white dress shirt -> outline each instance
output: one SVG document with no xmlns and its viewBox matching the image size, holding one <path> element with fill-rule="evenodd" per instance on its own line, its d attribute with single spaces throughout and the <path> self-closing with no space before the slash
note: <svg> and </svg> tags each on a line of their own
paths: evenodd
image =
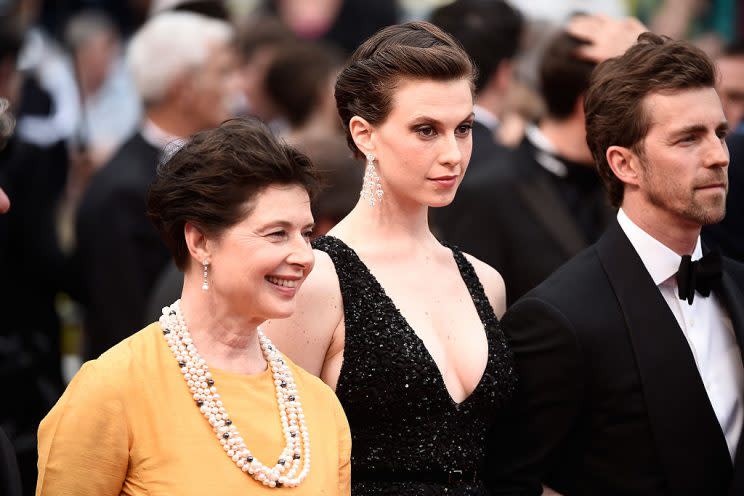
<svg viewBox="0 0 744 496">
<path fill-rule="evenodd" d="M 739 348 L 733 330 L 733 325 L 728 313 L 714 293 L 707 297 L 696 292 L 692 305 L 678 297 L 678 288 L 675 276 L 678 270 L 681 257 L 639 227 L 620 209 L 617 216 L 618 222 L 636 251 L 677 321 L 689 345 L 707 394 L 724 434 L 732 460 L 735 456 L 737 443 L 740 435 L 744 413 L 742 406 L 744 387 L 744 369 Z M 693 262 L 703 257 L 699 236 L 692 257 Z"/>
</svg>

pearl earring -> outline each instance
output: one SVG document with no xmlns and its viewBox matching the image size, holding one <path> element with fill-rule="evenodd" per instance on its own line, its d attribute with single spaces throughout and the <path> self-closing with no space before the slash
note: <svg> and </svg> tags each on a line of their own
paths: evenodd
<svg viewBox="0 0 744 496">
<path fill-rule="evenodd" d="M 208 277 L 208 273 L 209 261 L 205 259 L 202 263 L 203 267 L 203 279 L 202 290 L 207 291 L 209 288 Z"/>
<path fill-rule="evenodd" d="M 384 193 L 380 183 L 380 178 L 378 174 L 374 163 L 376 158 L 374 154 L 370 153 L 366 155 L 367 160 L 365 174 L 363 180 L 363 184 L 360 196 L 370 204 L 373 208 L 377 202 L 381 202 Z"/>
</svg>

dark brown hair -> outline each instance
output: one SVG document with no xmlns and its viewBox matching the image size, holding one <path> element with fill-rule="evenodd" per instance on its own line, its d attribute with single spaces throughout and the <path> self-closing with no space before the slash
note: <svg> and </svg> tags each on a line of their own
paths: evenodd
<svg viewBox="0 0 744 496">
<path fill-rule="evenodd" d="M 600 175 L 607 189 L 611 203 L 618 208 L 622 204 L 624 185 L 613 173 L 606 159 L 606 150 L 613 145 L 629 148 L 638 154 L 643 154 L 643 142 L 651 126 L 651 119 L 644 107 L 644 97 L 654 93 L 667 94 L 689 89 L 715 87 L 716 73 L 714 64 L 703 51 L 687 42 L 677 41 L 650 33 L 643 33 L 638 37 L 638 42 L 626 51 L 622 56 L 610 59 L 598 65 L 593 74 L 585 100 L 586 127 L 587 141 Z"/>
<path fill-rule="evenodd" d="M 476 75 L 476 71 L 470 59 L 457 41 L 434 25 L 426 22 L 410 22 L 383 28 L 358 47 L 337 79 L 335 90 L 336 104 L 345 130 L 348 145 L 357 158 L 362 158 L 362 154 L 357 148 L 349 131 L 349 122 L 353 116 L 362 117 L 373 125 L 382 123 L 390 113 L 394 91 L 401 79 L 447 81 L 466 78 L 472 85 Z"/>
<path fill-rule="evenodd" d="M 147 213 L 174 257 L 176 265 L 183 271 L 190 257 L 184 236 L 184 226 L 186 222 L 192 223 L 206 235 L 216 238 L 226 229 L 234 225 L 250 213 L 255 196 L 270 185 L 301 185 L 313 197 L 317 188 L 317 177 L 310 160 L 303 154 L 273 136 L 266 126 L 254 119 L 231 119 L 216 128 L 199 132 L 165 162 L 159 166 L 147 198 Z"/>
<path fill-rule="evenodd" d="M 573 114 L 577 101 L 588 89 L 592 72 L 597 64 L 580 59 L 576 55 L 576 50 L 586 42 L 575 38 L 565 31 L 561 31 L 552 37 L 540 59 L 539 68 L 540 91 L 546 105 L 548 115 L 557 119 L 565 119 Z"/>
<path fill-rule="evenodd" d="M 341 65 L 342 55 L 330 46 L 305 42 L 303 43 L 286 44 L 279 47 L 266 72 L 263 89 L 292 127 L 301 127 L 318 107 L 324 94 L 330 95 L 330 83 Z"/>
</svg>

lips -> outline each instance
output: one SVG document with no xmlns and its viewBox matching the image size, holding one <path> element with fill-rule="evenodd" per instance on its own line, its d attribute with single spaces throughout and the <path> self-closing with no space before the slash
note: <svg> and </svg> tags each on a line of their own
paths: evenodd
<svg viewBox="0 0 744 496">
<path fill-rule="evenodd" d="M 442 176 L 434 178 L 430 178 L 430 180 L 436 183 L 441 186 L 447 187 L 451 187 L 455 185 L 457 181 L 458 177 L 457 175 L 448 175 L 446 176 Z"/>
</svg>

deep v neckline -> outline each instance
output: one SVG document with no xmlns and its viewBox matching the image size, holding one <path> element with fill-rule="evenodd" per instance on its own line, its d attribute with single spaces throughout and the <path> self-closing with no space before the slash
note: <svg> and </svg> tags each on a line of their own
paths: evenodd
<svg viewBox="0 0 744 496">
<path fill-rule="evenodd" d="M 491 335 L 488 331 L 488 325 L 474 297 L 473 292 L 463 271 L 458 255 L 463 258 L 463 262 L 469 264 L 462 253 L 457 252 L 449 246 L 444 244 L 451 252 L 461 278 L 464 283 L 482 326 L 486 336 L 487 350 L 487 358 L 485 366 L 476 385 L 462 401 L 458 402 L 452 397 L 440 368 L 424 341 L 410 324 L 397 305 L 389 295 L 383 286 L 364 261 L 359 256 L 356 251 L 339 238 L 331 235 L 324 236 L 333 239 L 348 251 L 383 296 L 388 305 L 394 310 L 397 316 L 411 335 L 422 349 L 429 362 L 437 372 L 436 377 L 442 390 L 454 408 L 459 409 L 468 403 L 478 393 L 488 373 L 488 368 L 490 364 L 492 348 Z"/>
</svg>

